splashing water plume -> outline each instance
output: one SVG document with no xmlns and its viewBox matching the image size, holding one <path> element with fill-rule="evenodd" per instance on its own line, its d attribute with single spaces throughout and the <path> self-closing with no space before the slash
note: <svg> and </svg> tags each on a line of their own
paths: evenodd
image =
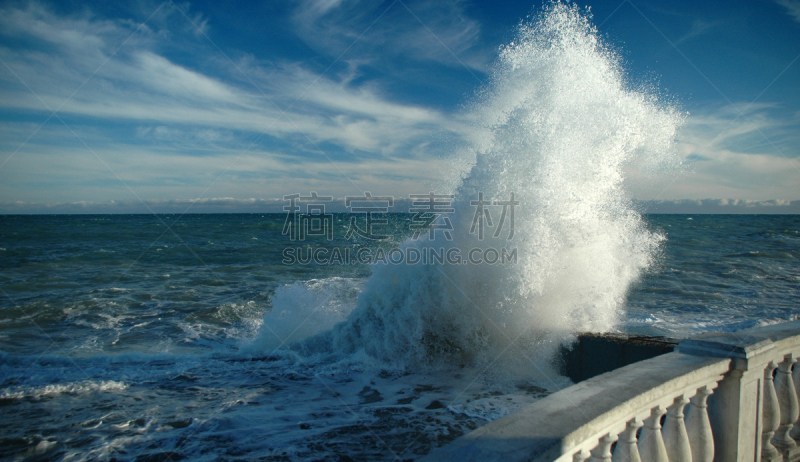
<svg viewBox="0 0 800 462">
<path fill-rule="evenodd" d="M 518 264 L 376 265 L 348 318 L 331 329 L 306 341 L 306 348 L 324 348 L 346 354 L 361 351 L 392 364 L 437 366 L 492 361 L 518 362 L 545 355 L 574 332 L 612 330 L 619 320 L 628 288 L 648 267 L 663 237 L 647 230 L 640 215 L 632 207 L 623 187 L 625 164 L 644 158 L 657 162 L 673 154 L 673 140 L 683 116 L 645 92 L 628 88 L 618 58 L 597 38 L 597 32 L 577 6 L 554 2 L 532 23 L 520 25 L 515 41 L 502 48 L 491 80 L 473 108 L 483 130 L 473 142 L 478 159 L 456 192 L 453 241 L 421 239 L 404 242 L 400 248 L 459 248 L 463 256 L 470 248 L 518 249 Z M 475 207 L 470 203 L 482 193 L 485 200 L 517 200 L 513 239 L 509 240 L 507 229 L 498 238 L 488 231 L 483 240 L 470 233 Z"/>
</svg>

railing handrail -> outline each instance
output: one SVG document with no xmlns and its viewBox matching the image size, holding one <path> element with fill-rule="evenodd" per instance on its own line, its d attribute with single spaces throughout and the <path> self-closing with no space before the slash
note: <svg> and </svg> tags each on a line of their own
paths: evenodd
<svg viewBox="0 0 800 462">
<path fill-rule="evenodd" d="M 651 408 L 658 406 L 668 407 L 676 396 L 688 392 L 690 397 L 700 387 L 719 381 L 729 369 L 730 358 L 707 358 L 673 352 L 633 364 L 592 378 L 554 393 L 525 407 L 514 413 L 489 423 L 437 450 L 424 460 L 501 460 L 505 462 L 536 460 L 557 460 L 566 454 L 571 461 L 571 454 L 582 449 L 591 449 L 604 434 L 623 431 L 628 420 L 649 413 Z"/>
<path fill-rule="evenodd" d="M 795 389 L 800 397 L 800 369 L 792 366 L 800 357 L 800 320 L 732 333 L 709 333 L 681 342 L 675 352 L 638 362 L 595 377 L 559 391 L 478 429 L 431 453 L 425 460 L 440 462 L 444 460 L 479 460 L 572 462 L 586 460 L 591 449 L 593 460 L 609 460 L 611 444 L 624 432 L 626 447 L 635 443 L 636 429 L 644 422 L 649 433 L 657 432 L 657 444 L 647 437 L 644 447 L 655 460 L 667 460 L 667 453 L 674 452 L 668 457 L 683 461 L 690 443 L 692 453 L 704 460 L 774 460 L 776 451 L 772 443 L 790 460 L 800 459 L 800 446 L 795 447 L 789 433 L 800 442 L 800 426 Z M 692 436 L 687 439 L 683 410 L 690 397 L 698 409 L 691 423 Z M 671 446 L 661 440 L 660 417 L 668 407 L 671 413 L 667 421 Z M 780 380 L 773 379 L 774 374 L 780 375 Z"/>
</svg>

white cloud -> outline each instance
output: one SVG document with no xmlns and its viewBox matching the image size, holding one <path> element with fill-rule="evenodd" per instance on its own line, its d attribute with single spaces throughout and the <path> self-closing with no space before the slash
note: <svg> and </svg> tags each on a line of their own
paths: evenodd
<svg viewBox="0 0 800 462">
<path fill-rule="evenodd" d="M 47 126 L 0 170 L 0 202 L 53 203 L 96 201 L 100 199 L 133 200 L 189 199 L 202 197 L 273 198 L 295 193 L 307 194 L 312 190 L 338 197 L 359 194 L 363 191 L 402 196 L 422 193 L 441 182 L 443 172 L 449 171 L 447 160 L 426 158 L 398 160 L 384 157 L 355 161 L 328 157 L 312 151 L 302 158 L 295 153 L 265 150 L 257 145 L 245 153 L 236 138 L 231 139 L 229 132 L 190 127 L 184 129 L 167 126 L 142 126 L 135 130 L 141 146 L 114 141 L 113 134 L 81 126 L 70 127 L 93 148 L 91 152 L 78 142 L 68 146 L 58 140 L 73 138 L 71 132 L 59 124 Z M 19 140 L 32 128 L 32 124 L 0 125 L 0 148 L 5 152 L 10 139 Z"/>
<path fill-rule="evenodd" d="M 103 48 L 104 42 L 99 36 L 116 30 L 116 26 L 111 21 L 92 20 L 87 16 L 75 18 L 58 18 L 42 6 L 33 2 L 25 4 L 24 8 L 3 7 L 0 19 L 4 35 L 27 39 L 41 40 L 64 50 L 87 53 Z"/>
<path fill-rule="evenodd" d="M 687 214 L 700 213 L 709 213 L 732 214 L 738 213 L 747 214 L 759 213 L 780 214 L 800 214 L 800 201 L 780 200 L 754 200 L 732 199 L 684 199 L 682 200 L 656 200 L 639 202 L 639 207 L 643 210 L 650 213 L 683 213 Z"/>
<path fill-rule="evenodd" d="M 800 22 L 800 0 L 776 0 L 776 3 L 785 7 L 788 11 L 789 15 L 793 17 L 795 21 Z"/>
<path fill-rule="evenodd" d="M 465 130 L 457 122 L 434 110 L 390 101 L 375 88 L 368 85 L 355 87 L 317 75 L 294 64 L 281 67 L 241 63 L 237 66 L 254 82 L 257 88 L 247 83 L 225 83 L 222 79 L 242 78 L 229 62 L 226 69 L 219 69 L 221 77 L 212 77 L 177 64 L 151 50 L 138 49 L 112 57 L 103 54 L 103 46 L 99 42 L 89 51 L 110 60 L 62 107 L 62 112 L 102 118 L 155 122 L 166 124 L 191 124 L 268 134 L 274 137 L 306 137 L 313 143 L 333 142 L 346 150 L 369 150 L 391 156 L 396 150 L 422 144 L 432 132 Z M 77 59 L 61 59 L 58 49 L 44 56 L 40 52 L 4 50 L 3 59 L 36 94 L 32 94 L 11 75 L 3 76 L 16 91 L 9 92 L 0 106 L 9 109 L 44 110 L 41 100 L 51 109 L 58 108 L 100 65 L 99 60 L 82 63 Z M 52 29 L 60 25 L 55 20 Z"/>
<path fill-rule="evenodd" d="M 370 61 L 386 60 L 386 63 L 371 63 L 372 65 L 387 66 L 398 56 L 417 61 L 432 61 L 455 67 L 465 66 L 480 71 L 486 71 L 491 58 L 488 50 L 480 48 L 480 23 L 466 15 L 463 0 L 442 1 L 426 0 L 398 2 L 391 5 L 375 2 L 356 0 L 329 1 L 323 0 L 306 0 L 299 3 L 294 16 L 294 21 L 297 29 L 308 44 L 314 48 L 335 57 L 348 50 L 348 56 L 369 56 Z"/>
<path fill-rule="evenodd" d="M 701 18 L 693 18 L 691 28 L 682 36 L 672 43 L 677 46 L 682 43 L 703 35 L 708 33 L 718 26 L 722 25 L 726 21 L 707 21 Z"/>
<path fill-rule="evenodd" d="M 133 71 L 133 76 L 138 79 L 140 84 L 172 99 L 179 99 L 186 97 L 206 103 L 220 102 L 225 103 L 235 103 L 237 99 L 236 91 L 221 82 L 173 63 L 163 57 L 149 51 L 139 51 L 135 53 L 133 66 L 138 69 L 124 69 Z"/>
<path fill-rule="evenodd" d="M 635 196 L 644 199 L 685 199 L 701 197 L 731 197 L 755 200 L 766 200 L 778 198 L 800 199 L 800 118 L 792 118 L 776 112 L 778 105 L 764 103 L 753 105 L 738 104 L 695 111 L 689 116 L 679 135 L 678 147 L 684 160 L 684 170 L 663 178 L 658 182 L 653 182 L 652 177 L 638 178 L 639 188 Z"/>
<path fill-rule="evenodd" d="M 430 170 L 422 167 L 422 160 L 440 156 L 430 138 L 448 132 L 459 138 L 467 129 L 457 119 L 428 108 L 392 101 L 375 82 L 357 85 L 320 75 L 294 63 L 276 65 L 245 58 L 234 64 L 216 57 L 197 56 L 197 69 L 176 63 L 160 51 L 168 46 L 152 38 L 161 33 L 143 29 L 112 57 L 111 53 L 137 25 L 86 18 L 64 19 L 33 3 L 22 9 L 7 8 L 2 16 L 15 25 L 3 32 L 13 37 L 39 37 L 50 45 L 0 49 L 0 55 L 16 74 L 0 69 L 5 88 L 0 106 L 5 111 L 23 110 L 49 114 L 42 101 L 52 110 L 62 106 L 61 117 L 81 116 L 83 125 L 72 128 L 103 157 L 118 160 L 116 153 L 127 153 L 126 162 L 109 161 L 119 176 L 133 184 L 145 177 L 153 182 L 171 172 L 187 177 L 185 183 L 210 184 L 243 150 L 250 149 L 232 167 L 229 173 L 271 172 L 272 177 L 298 175 L 286 165 L 308 164 L 314 167 L 307 177 L 333 175 L 341 184 L 343 175 L 364 183 L 364 188 L 379 186 L 407 189 L 403 181 L 417 184 L 430 180 Z M 96 171 L 97 161 L 70 132 L 52 123 L 41 131 L 24 151 L 0 170 L 0 177 L 21 179 L 26 171 L 40 181 L 69 172 L 76 178 L 110 174 Z M 34 124 L 26 129 L 6 124 L 3 131 L 15 133 L 0 144 L 4 160 L 36 129 Z M 133 125 L 125 141 L 113 140 L 112 132 Z M 35 145 L 39 150 L 36 165 L 26 162 Z M 62 145 L 55 149 L 43 149 L 44 138 Z M 150 189 L 175 196 L 180 180 L 172 190 Z M 202 188 L 187 188 L 183 193 L 202 194 Z M 138 147 L 139 142 L 158 143 L 158 147 Z M 91 187 L 75 190 L 75 194 L 90 194 Z M 94 193 L 108 193 L 108 187 L 94 188 Z M 246 188 L 224 183 L 239 193 Z M 268 136 L 250 145 L 262 131 Z M 387 180 L 393 173 L 405 180 Z M 350 172 L 339 172 L 341 162 Z M 268 193 L 284 194 L 280 187 Z M 54 161 L 45 160 L 44 155 L 56 156 Z M 276 145 L 265 150 L 265 141 Z M 134 158 L 138 163 L 135 168 L 129 165 Z M 17 76 L 36 93 L 31 93 Z M 198 160 L 198 151 L 207 158 Z M 338 159 L 333 167 L 328 159 Z M 353 186 L 344 182 L 352 193 Z"/>
<path fill-rule="evenodd" d="M 140 28 L 136 22 L 99 19 L 87 13 L 65 18 L 33 2 L 22 7 L 0 6 L 0 35 L 15 46 L 0 45 L 0 56 L 12 70 L 0 65 L 1 109 L 10 114 L 26 114 L 24 121 L 0 122 L 0 165 L 34 132 L 29 143 L 0 169 L 0 197 L 5 201 L 52 203 L 90 201 L 100 197 L 134 200 L 132 193 L 119 182 L 118 177 L 144 199 L 215 197 L 276 197 L 315 189 L 338 197 L 366 190 L 400 196 L 423 191 L 457 169 L 444 156 L 467 142 L 471 135 L 466 116 L 450 114 L 394 98 L 380 79 L 363 77 L 368 66 L 390 66 L 391 60 L 433 61 L 440 64 L 485 69 L 487 53 L 479 47 L 480 24 L 466 15 L 462 2 L 417 1 L 407 5 L 424 22 L 424 26 L 398 3 L 339 61 L 346 70 L 320 76 L 308 63 L 266 62 L 254 56 L 238 56 L 232 64 L 200 36 L 188 47 L 180 35 L 198 32 L 166 6 L 156 25 Z M 644 199 L 715 197 L 734 197 L 755 200 L 799 198 L 800 115 L 776 116 L 779 105 L 765 103 L 750 106 L 734 105 L 693 111 L 681 133 L 679 147 L 690 172 L 657 180 L 641 171 L 631 171 L 632 196 Z M 336 59 L 382 11 L 376 5 L 347 0 L 301 1 L 293 19 L 308 43 Z M 81 140 L 54 120 L 36 132 L 49 113 L 42 103 L 57 109 Z M 692 30 L 697 35 L 713 25 L 698 22 Z M 194 14 L 191 20 L 208 29 L 208 21 Z M 184 28 L 162 30 L 181 20 Z M 103 162 L 83 146 L 84 140 Z"/>
</svg>

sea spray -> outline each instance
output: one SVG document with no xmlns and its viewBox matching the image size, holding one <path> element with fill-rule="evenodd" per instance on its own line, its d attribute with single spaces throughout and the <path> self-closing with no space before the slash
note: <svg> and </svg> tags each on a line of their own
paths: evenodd
<svg viewBox="0 0 800 462">
<path fill-rule="evenodd" d="M 513 42 L 502 48 L 493 75 L 472 109 L 479 127 L 473 142 L 477 155 L 471 170 L 454 193 L 451 239 L 441 230 L 402 243 L 401 250 L 458 249 L 463 257 L 471 249 L 515 249 L 516 262 L 449 264 L 376 264 L 349 316 L 332 329 L 305 341 L 304 350 L 352 354 L 360 351 L 385 362 L 401 366 L 421 365 L 442 366 L 495 362 L 526 367 L 544 363 L 559 343 L 577 331 L 606 331 L 618 324 L 628 288 L 649 265 L 663 237 L 647 230 L 623 188 L 624 166 L 636 158 L 662 159 L 669 155 L 682 115 L 660 103 L 654 95 L 628 88 L 617 57 L 599 38 L 588 16 L 575 5 L 553 2 L 533 22 L 521 25 Z M 481 198 L 488 204 L 514 203 L 513 230 L 509 213 L 501 223 L 499 207 L 493 207 L 493 221 L 483 223 L 488 229 L 480 237 L 478 225 L 485 219 L 478 210 Z M 265 323 L 270 324 L 271 313 L 266 314 Z"/>
</svg>

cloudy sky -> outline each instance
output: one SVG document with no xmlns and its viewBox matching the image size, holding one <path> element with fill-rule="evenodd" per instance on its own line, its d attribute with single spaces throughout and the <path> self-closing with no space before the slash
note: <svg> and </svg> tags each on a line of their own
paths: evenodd
<svg viewBox="0 0 800 462">
<path fill-rule="evenodd" d="M 324 0 L 164 3 L 140 0 L 124 5 L 108 2 L 2 1 L 0 9 L 0 213 L 130 211 L 260 211 L 275 205 L 283 195 L 313 191 L 337 197 L 371 192 L 399 197 L 428 192 L 452 166 L 452 153 L 462 149 L 471 129 L 464 108 L 486 80 L 500 45 L 511 40 L 518 21 L 541 9 L 542 2 L 393 0 L 389 1 Z M 578 1 L 590 7 L 600 34 L 621 55 L 631 82 L 656 85 L 661 95 L 689 114 L 677 140 L 686 167 L 657 181 L 631 185 L 634 198 L 668 204 L 762 205 L 774 208 L 800 199 L 800 0 L 665 1 L 657 0 Z"/>
</svg>

